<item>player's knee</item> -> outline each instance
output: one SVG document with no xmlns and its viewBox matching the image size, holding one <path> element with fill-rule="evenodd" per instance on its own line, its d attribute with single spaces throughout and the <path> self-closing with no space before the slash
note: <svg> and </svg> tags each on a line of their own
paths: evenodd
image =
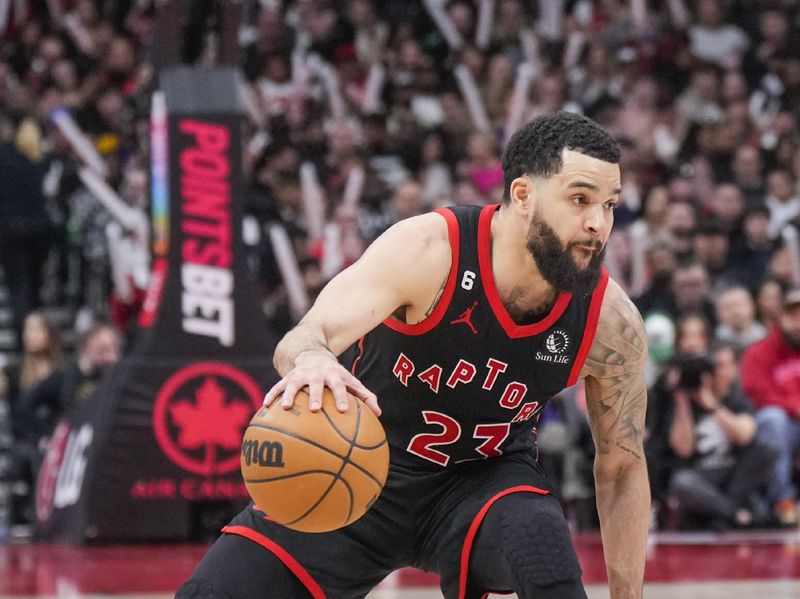
<svg viewBox="0 0 800 599">
<path fill-rule="evenodd" d="M 175 599 L 232 599 L 230 594 L 217 586 L 213 582 L 203 579 L 190 578 L 176 591 Z"/>
<path fill-rule="evenodd" d="M 501 552 L 520 588 L 542 587 L 580 581 L 582 573 L 561 508 L 554 498 L 541 496 L 530 493 L 514 493 L 499 500 L 487 516 L 500 531 L 502 542 Z"/>
</svg>

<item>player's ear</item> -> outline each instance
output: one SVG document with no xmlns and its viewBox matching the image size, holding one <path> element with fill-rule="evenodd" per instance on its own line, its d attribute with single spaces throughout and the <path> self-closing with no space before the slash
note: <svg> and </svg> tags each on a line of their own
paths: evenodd
<svg viewBox="0 0 800 599">
<path fill-rule="evenodd" d="M 532 209 L 534 190 L 533 183 L 530 178 L 524 177 L 517 177 L 511 183 L 509 193 L 512 207 L 519 212 L 527 212 Z"/>
</svg>

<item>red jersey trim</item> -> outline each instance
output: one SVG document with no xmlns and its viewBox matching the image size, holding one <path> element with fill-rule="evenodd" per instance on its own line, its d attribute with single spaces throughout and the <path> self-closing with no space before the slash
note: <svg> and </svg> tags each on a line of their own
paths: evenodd
<svg viewBox="0 0 800 599">
<path fill-rule="evenodd" d="M 355 375 L 357 366 L 363 356 L 364 352 L 364 335 L 359 339 L 358 346 L 358 355 L 354 358 L 351 369 L 351 374 Z"/>
<path fill-rule="evenodd" d="M 491 259 L 491 228 L 492 216 L 499 204 L 491 204 L 482 209 L 479 219 L 478 238 L 478 255 L 480 272 L 485 294 L 491 306 L 496 317 L 510 339 L 534 335 L 542 332 L 552 326 L 565 311 L 572 297 L 572 292 L 562 292 L 558 297 L 549 314 L 540 321 L 526 325 L 518 325 L 508 313 L 497 290 L 493 274 Z"/>
<path fill-rule="evenodd" d="M 324 591 L 308 572 L 295 558 L 276 542 L 260 533 L 247 527 L 239 525 L 229 525 L 222 528 L 222 532 L 240 535 L 262 546 L 274 554 L 295 575 L 311 594 L 314 599 L 325 599 L 326 596 Z"/>
<path fill-rule="evenodd" d="M 600 279 L 592 294 L 592 298 L 590 304 L 582 340 L 571 370 L 567 383 L 567 387 L 574 385 L 577 381 L 595 337 L 604 296 L 609 280 L 609 274 L 604 266 L 601 270 Z"/>
<path fill-rule="evenodd" d="M 531 492 L 543 495 L 549 495 L 549 491 L 530 485 L 520 485 L 508 488 L 496 494 L 488 500 L 478 512 L 472 522 L 469 528 L 463 544 L 461 555 L 459 579 L 459 590 L 458 599 L 463 599 L 466 597 L 469 562 L 472 546 L 477 535 L 478 530 L 491 506 L 498 500 L 507 495 L 518 492 Z"/>
<path fill-rule="evenodd" d="M 428 317 L 418 323 L 412 324 L 405 323 L 392 316 L 382 321 L 386 326 L 397 332 L 409 335 L 419 335 L 429 332 L 440 322 L 450 304 L 455 286 L 458 271 L 460 239 L 458 222 L 455 215 L 451 210 L 442 208 L 432 211 L 443 216 L 447 223 L 449 240 L 451 248 L 452 260 L 450 271 L 446 282 L 445 289 L 434 310 Z"/>
</svg>

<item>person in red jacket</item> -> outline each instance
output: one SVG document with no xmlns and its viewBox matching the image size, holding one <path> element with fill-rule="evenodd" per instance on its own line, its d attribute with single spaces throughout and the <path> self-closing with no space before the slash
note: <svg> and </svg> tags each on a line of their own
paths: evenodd
<svg viewBox="0 0 800 599">
<path fill-rule="evenodd" d="M 768 496 L 773 500 L 776 513 L 783 524 L 793 526 L 798 523 L 797 491 L 792 482 L 794 474 L 794 458 L 800 451 L 800 289 L 790 289 L 784 296 L 782 313 L 766 338 L 748 347 L 742 358 L 741 369 L 742 386 L 746 394 L 759 409 L 757 416 L 758 428 L 757 438 L 776 448 L 779 452 L 768 491 Z"/>
</svg>

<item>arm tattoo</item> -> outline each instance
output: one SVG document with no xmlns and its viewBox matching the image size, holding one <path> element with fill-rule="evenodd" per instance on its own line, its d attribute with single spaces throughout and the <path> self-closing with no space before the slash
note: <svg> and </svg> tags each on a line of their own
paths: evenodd
<svg viewBox="0 0 800 599">
<path fill-rule="evenodd" d="M 586 372 L 590 377 L 587 381 L 587 403 L 590 421 L 595 434 L 597 449 L 600 453 L 608 453 L 615 447 L 641 460 L 646 402 L 646 389 L 643 376 L 646 354 L 646 342 L 642 320 L 636 308 L 623 292 L 617 291 L 607 298 L 599 323 L 595 339 L 586 361 Z"/>
<path fill-rule="evenodd" d="M 433 312 L 444 292 L 446 286 L 447 280 L 447 276 L 442 283 L 429 308 L 426 310 L 425 315 L 426 318 L 430 316 Z"/>
</svg>

